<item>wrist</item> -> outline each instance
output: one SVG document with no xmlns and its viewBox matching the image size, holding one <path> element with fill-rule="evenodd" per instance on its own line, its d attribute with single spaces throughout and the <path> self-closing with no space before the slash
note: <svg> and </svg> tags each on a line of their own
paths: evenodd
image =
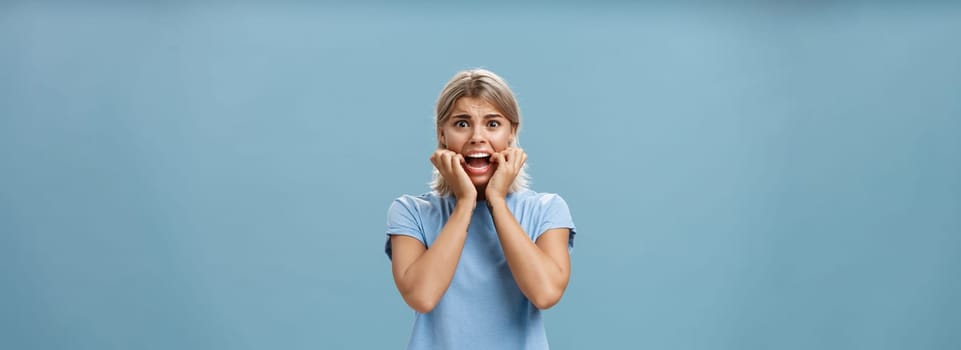
<svg viewBox="0 0 961 350">
<path fill-rule="evenodd" d="M 459 208 L 461 207 L 469 209 L 472 211 L 476 208 L 476 204 L 477 204 L 476 198 L 457 198 L 455 205 L 455 208 Z"/>
<path fill-rule="evenodd" d="M 494 208 L 498 208 L 504 206 L 506 206 L 506 202 L 505 198 L 501 197 L 490 197 L 486 199 L 486 204 L 489 210 L 493 210 Z"/>
<path fill-rule="evenodd" d="M 506 196 L 506 194 L 498 193 L 495 191 L 485 191 L 484 194 L 486 200 L 504 200 Z"/>
<path fill-rule="evenodd" d="M 469 192 L 467 193 L 454 193 L 454 196 L 457 202 L 461 202 L 462 201 L 467 202 L 476 201 L 477 199 L 477 193 L 475 192 Z"/>
</svg>

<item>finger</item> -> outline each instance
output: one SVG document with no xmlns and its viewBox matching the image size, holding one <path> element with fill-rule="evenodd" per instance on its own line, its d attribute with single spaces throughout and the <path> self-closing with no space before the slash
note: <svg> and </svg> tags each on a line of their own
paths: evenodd
<svg viewBox="0 0 961 350">
<path fill-rule="evenodd" d="M 467 173 L 466 172 L 463 168 L 463 163 L 464 165 L 465 161 L 462 155 L 458 154 L 454 154 L 451 158 L 451 164 L 450 164 L 452 172 L 458 174 L 463 172 Z"/>
<path fill-rule="evenodd" d="M 449 153 L 453 153 L 451 151 L 442 149 L 439 149 L 434 152 L 431 157 L 432 159 L 436 159 L 438 160 L 444 155 Z"/>
<path fill-rule="evenodd" d="M 442 152 L 441 150 L 437 150 L 430 156 L 430 160 L 432 164 L 439 169 L 440 169 L 440 160 Z"/>
<path fill-rule="evenodd" d="M 436 154 L 436 160 L 438 164 L 438 165 L 442 166 L 444 165 L 444 161 L 447 156 L 449 152 L 450 151 L 444 150 L 438 150 Z"/>
<path fill-rule="evenodd" d="M 492 164 L 493 163 L 500 165 L 503 161 L 501 152 L 497 152 L 493 154 L 492 155 L 490 159 Z"/>
<path fill-rule="evenodd" d="M 519 156 L 517 149 L 513 148 L 512 148 L 505 151 L 505 157 L 506 161 L 512 165 L 510 166 L 516 166 Z"/>
<path fill-rule="evenodd" d="M 452 152 L 444 152 L 446 153 L 442 156 L 443 161 L 442 163 L 446 172 L 450 173 L 451 169 L 452 157 L 453 159 L 454 155 Z"/>
<path fill-rule="evenodd" d="M 463 170 L 460 164 L 461 164 L 461 160 L 460 159 L 461 155 L 454 153 L 452 153 L 448 159 L 449 161 L 448 165 L 449 167 L 449 171 L 453 174 L 459 174 L 461 169 L 462 170 Z"/>
<path fill-rule="evenodd" d="M 521 165 L 525 162 L 526 158 L 526 153 L 519 149 L 514 149 L 513 152 L 513 156 L 515 168 L 519 169 Z"/>
<path fill-rule="evenodd" d="M 443 177 L 445 170 L 446 172 L 446 168 L 444 164 L 444 154 L 441 150 L 435 153 L 436 154 L 432 157 L 432 161 L 434 162 L 436 168 L 440 171 Z"/>
<path fill-rule="evenodd" d="M 512 154 L 511 155 L 512 149 L 510 148 L 508 148 L 501 152 L 503 157 L 501 158 L 507 163 L 508 163 L 513 159 Z"/>
</svg>

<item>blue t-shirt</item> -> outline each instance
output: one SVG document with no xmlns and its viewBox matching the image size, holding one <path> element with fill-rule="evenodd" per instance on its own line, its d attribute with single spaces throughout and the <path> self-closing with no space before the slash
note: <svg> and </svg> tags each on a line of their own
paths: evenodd
<svg viewBox="0 0 961 350">
<path fill-rule="evenodd" d="M 415 312 L 415 324 L 407 349 L 549 349 L 541 312 L 521 292 L 510 271 L 486 203 L 479 201 L 471 218 L 467 237 L 456 271 L 449 287 L 439 302 L 431 312 L 424 314 Z M 430 248 L 451 214 L 456 203 L 454 196 L 439 196 L 435 191 L 418 196 L 405 195 L 393 201 L 388 211 L 386 254 L 391 257 L 390 235 L 407 235 L 420 241 Z M 559 195 L 523 190 L 507 195 L 506 204 L 521 226 L 533 241 L 550 228 L 570 228 L 569 249 L 573 248 L 575 228 L 566 202 Z"/>
</svg>

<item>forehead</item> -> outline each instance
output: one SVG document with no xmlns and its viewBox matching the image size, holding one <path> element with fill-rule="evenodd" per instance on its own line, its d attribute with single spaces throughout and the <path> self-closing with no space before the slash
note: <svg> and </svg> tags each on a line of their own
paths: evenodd
<svg viewBox="0 0 961 350">
<path fill-rule="evenodd" d="M 461 97 L 455 101 L 452 110 L 452 115 L 465 114 L 477 114 L 482 116 L 488 114 L 501 114 L 497 107 L 485 99 L 476 97 Z"/>
</svg>

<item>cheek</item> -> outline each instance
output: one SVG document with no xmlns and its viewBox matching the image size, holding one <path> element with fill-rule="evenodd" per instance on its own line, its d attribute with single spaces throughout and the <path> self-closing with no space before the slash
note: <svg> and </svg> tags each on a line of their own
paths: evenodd
<svg viewBox="0 0 961 350">
<path fill-rule="evenodd" d="M 449 149 L 453 147 L 459 147 L 462 141 L 461 138 L 455 130 L 445 128 L 441 131 L 443 131 L 443 135 L 439 139 L 441 143 L 446 143 L 448 148 Z"/>
<path fill-rule="evenodd" d="M 505 132 L 502 134 L 498 135 L 494 141 L 495 144 L 501 148 L 506 148 L 510 145 L 510 141 L 513 137 L 510 132 Z"/>
</svg>

